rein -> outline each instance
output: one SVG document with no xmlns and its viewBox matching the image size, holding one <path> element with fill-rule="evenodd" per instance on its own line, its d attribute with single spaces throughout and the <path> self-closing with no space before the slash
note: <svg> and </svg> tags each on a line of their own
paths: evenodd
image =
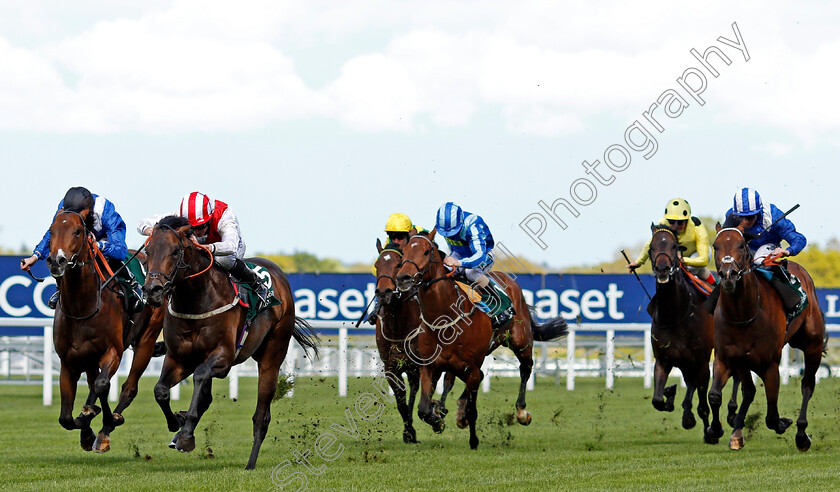
<svg viewBox="0 0 840 492">
<path fill-rule="evenodd" d="M 420 237 L 427 241 L 432 248 L 429 252 L 430 260 L 424 269 L 420 269 L 418 265 L 413 260 L 405 259 L 400 263 L 400 267 L 407 262 L 411 264 L 419 271 L 414 276 L 415 282 L 419 288 L 427 289 L 435 283 L 442 280 L 451 279 L 457 271 L 454 269 L 442 276 L 428 281 L 423 280 L 427 272 L 441 261 L 435 261 L 433 256 L 437 249 L 435 245 L 428 237 L 421 235 L 413 237 Z M 425 324 L 433 330 L 442 330 L 455 325 L 463 319 L 470 317 L 475 312 L 476 308 L 475 304 L 472 304 L 472 308 L 469 313 L 459 312 L 458 316 L 451 322 L 440 325 L 436 325 L 426 320 L 423 311 L 422 304 L 417 295 L 416 300 L 420 313 L 421 322 Z M 457 297 L 460 302 L 463 298 L 460 288 L 454 285 L 457 293 Z"/>
<path fill-rule="evenodd" d="M 190 264 L 184 262 L 184 250 L 192 246 L 184 244 L 183 238 L 173 227 L 166 225 L 157 227 L 169 230 L 175 234 L 179 242 L 178 258 L 175 265 L 169 275 L 158 272 L 149 272 L 147 275 L 147 280 L 162 278 L 166 280 L 163 286 L 166 293 L 174 287 L 174 278 L 179 270 L 184 270 L 185 272 L 190 268 Z M 181 319 L 197 320 L 206 319 L 228 311 L 236 306 L 239 301 L 239 295 L 234 288 L 234 298 L 231 302 L 220 307 L 207 312 L 194 314 L 184 313 L 180 313 L 173 310 L 171 296 L 167 304 L 167 311 L 174 317 Z M 190 241 L 191 244 L 204 251 L 209 255 L 210 259 L 208 266 L 199 272 L 187 275 L 182 279 L 185 280 L 199 276 L 208 271 L 212 266 L 214 262 L 214 256 L 211 250 L 205 246 L 194 241 Z M 150 236 L 144 247 L 152 237 Z"/>
</svg>

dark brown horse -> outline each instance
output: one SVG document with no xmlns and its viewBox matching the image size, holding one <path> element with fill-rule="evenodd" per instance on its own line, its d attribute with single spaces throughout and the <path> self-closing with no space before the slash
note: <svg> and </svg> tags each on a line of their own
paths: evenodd
<svg viewBox="0 0 840 492">
<path fill-rule="evenodd" d="M 719 419 L 719 408 L 722 402 L 721 391 L 730 376 L 738 374 L 742 387 L 742 403 L 734 422 L 734 428 L 730 441 L 730 449 L 740 449 L 745 445 L 742 430 L 747 412 L 755 394 L 755 387 L 750 372 L 754 372 L 764 381 L 767 404 L 767 412 L 765 420 L 767 427 L 782 435 L 792 423 L 790 418 L 780 418 L 777 403 L 780 382 L 779 364 L 785 342 L 803 351 L 805 366 L 801 385 L 802 402 L 797 424 L 796 445 L 802 452 L 809 449 L 811 441 L 805 431 L 807 427 L 807 407 L 815 386 L 815 375 L 823 355 L 825 336 L 825 326 L 812 279 L 800 265 L 789 261 L 789 271 L 799 279 L 810 301 L 805 310 L 788 325 L 783 305 L 779 295 L 766 279 L 754 272 L 753 258 L 742 230 L 738 228 L 723 228 L 717 223 L 717 236 L 714 243 L 715 260 L 721 280 L 721 290 L 715 313 L 715 346 L 714 377 L 709 396 L 712 412 L 712 423 L 706 432 L 707 441 L 716 442 L 724 434 Z"/>
<path fill-rule="evenodd" d="M 534 339 L 547 341 L 565 335 L 566 323 L 560 316 L 541 325 L 534 322 L 518 285 L 506 275 L 496 272 L 492 273 L 494 279 L 507 291 L 517 315 L 513 319 L 494 333 L 490 318 L 476 307 L 454 282 L 443 264 L 439 250 L 433 240 L 436 233 L 434 229 L 428 236 L 414 235 L 404 249 L 404 258 L 397 275 L 397 284 L 400 291 L 407 292 L 417 286 L 422 325 L 418 332 L 418 353 L 414 355 L 421 368 L 421 397 L 418 409 L 421 419 L 431 425 L 436 432 L 442 431 L 444 424 L 441 408 L 432 399 L 435 384 L 444 371 L 452 373 L 463 381 L 466 387 L 458 402 L 456 424 L 461 428 L 470 427 L 470 447 L 475 450 L 479 443 L 475 428 L 477 416 L 476 402 L 479 384 L 483 377 L 481 366 L 486 355 L 502 344 L 511 349 L 519 360 L 521 384 L 516 406 L 516 417 L 519 424 L 528 425 L 532 416 L 526 411 L 525 390 L 533 365 L 532 351 Z"/>
<path fill-rule="evenodd" d="M 110 448 L 110 432 L 124 422 L 121 412 L 130 404 L 137 392 L 137 381 L 151 358 L 156 338 L 160 331 L 162 319 L 151 307 L 147 307 L 132 320 L 125 307 L 124 294 L 114 279 L 105 285 L 107 267 L 97 256 L 94 242 L 90 238 L 86 224 L 88 212 L 79 213 L 61 210 L 56 216 L 50 228 L 50 255 L 45 259 L 52 276 L 56 278 L 61 295 L 54 315 L 54 345 L 61 362 L 60 386 L 61 398 L 60 424 L 68 430 L 81 429 L 80 443 L 83 449 L 106 453 Z M 111 378 L 117 370 L 124 350 L 134 338 L 140 339 L 135 343 L 136 351 L 129 377 L 124 385 L 118 407 L 112 413 L 107 401 Z M 72 413 L 78 381 L 82 372 L 86 373 L 90 392 L 81 414 L 74 420 Z M 90 426 L 91 420 L 103 411 L 103 429 L 95 436 Z M 100 399 L 101 408 L 94 403 Z"/>
<path fill-rule="evenodd" d="M 189 452 L 195 448 L 194 432 L 198 422 L 212 401 L 212 378 L 224 378 L 233 366 L 251 357 L 257 362 L 259 374 L 257 407 L 253 419 L 253 445 L 246 469 L 254 469 L 270 420 L 270 405 L 277 387 L 278 375 L 292 337 L 306 350 L 312 348 L 317 355 L 317 338 L 304 320 L 295 317 L 294 300 L 287 278 L 276 264 L 261 258 L 247 259 L 269 273 L 274 295 L 281 302 L 261 312 L 251 323 L 247 332 L 239 334 L 246 321 L 246 310 L 238 306 L 238 294 L 227 273 L 213 264 L 213 259 L 208 249 L 192 241 L 192 229 L 186 219 L 170 215 L 153 228 L 147 247 L 149 273 L 144 287 L 150 304 L 161 305 L 168 299 L 163 329 L 166 346 L 166 355 L 159 380 L 155 387 L 155 397 L 165 416 L 170 432 L 179 431 L 172 443 L 178 451 Z M 194 393 L 188 412 L 173 413 L 170 406 L 170 388 L 190 375 L 194 375 Z"/>
<path fill-rule="evenodd" d="M 652 346 L 655 360 L 653 407 L 660 411 L 673 411 L 677 385 L 664 387 L 672 367 L 680 368 L 686 385 L 686 392 L 683 404 L 682 428 L 691 429 L 697 424 L 692 411 L 692 399 L 696 389 L 698 396 L 697 412 L 703 423 L 703 432 L 708 427 L 709 407 L 707 401 L 707 393 L 710 375 L 709 364 L 714 341 L 714 328 L 713 317 L 703 306 L 705 299 L 690 283 L 681 267 L 680 245 L 674 233 L 666 226 L 652 226 L 653 233 L 649 253 L 656 282 L 656 293 L 650 309 L 652 318 L 651 333 Z"/>
<path fill-rule="evenodd" d="M 402 260 L 402 252 L 395 243 L 390 243 L 383 248 L 381 242 L 377 239 L 378 258 L 375 264 L 375 270 L 377 274 L 375 294 L 379 299 L 381 307 L 376 322 L 376 342 L 380 357 L 384 365 L 385 376 L 396 398 L 396 405 L 404 423 L 403 440 L 407 443 L 416 443 L 416 432 L 413 426 L 413 415 L 414 402 L 420 381 L 419 366 L 410 359 L 409 351 L 417 352 L 417 339 L 415 330 L 420 326 L 419 306 L 411 293 L 404 293 L 397 291 L 395 276 L 398 266 Z M 404 373 L 408 381 L 408 401 L 403 377 Z"/>
</svg>

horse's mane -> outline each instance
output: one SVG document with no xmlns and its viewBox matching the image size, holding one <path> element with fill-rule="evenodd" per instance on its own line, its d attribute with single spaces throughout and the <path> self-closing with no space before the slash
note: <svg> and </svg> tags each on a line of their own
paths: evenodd
<svg viewBox="0 0 840 492">
<path fill-rule="evenodd" d="M 751 240 L 755 239 L 756 235 L 746 232 L 743 228 L 739 227 L 745 218 L 737 215 L 733 213 L 728 216 L 722 225 L 722 228 L 736 228 L 742 231 L 744 238 L 748 244 Z"/>
<path fill-rule="evenodd" d="M 390 242 L 384 246 L 383 250 L 387 249 L 399 251 L 401 254 L 402 252 L 400 245 L 394 242 Z"/>
<path fill-rule="evenodd" d="M 180 216 L 174 215 L 170 215 L 165 217 L 158 222 L 158 227 L 169 227 L 173 229 L 177 229 L 184 226 L 190 226 L 189 221 L 185 218 Z"/>
</svg>

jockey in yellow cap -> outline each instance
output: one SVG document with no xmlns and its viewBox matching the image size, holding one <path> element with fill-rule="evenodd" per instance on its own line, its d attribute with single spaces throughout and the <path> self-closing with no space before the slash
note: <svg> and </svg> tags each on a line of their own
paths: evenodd
<svg viewBox="0 0 840 492">
<path fill-rule="evenodd" d="M 398 249 L 406 245 L 412 232 L 429 232 L 421 227 L 414 225 L 408 216 L 402 213 L 393 213 L 388 218 L 386 222 L 385 229 L 387 236 L 387 244 L 391 247 L 396 246 Z M 367 320 L 370 324 L 374 324 L 379 308 L 379 298 L 375 296 L 373 308 L 368 316 Z M 373 276 L 377 276 L 375 265 L 372 269 Z"/>
<path fill-rule="evenodd" d="M 675 234 L 681 247 L 686 249 L 682 250 L 683 262 L 691 272 L 711 285 L 715 285 L 715 279 L 707 266 L 709 259 L 709 241 L 708 232 L 697 217 L 691 216 L 691 210 L 687 200 L 680 198 L 675 198 L 667 202 L 664 218 L 658 222 L 662 225 L 668 225 Z M 648 260 L 651 238 L 650 238 L 635 261 L 626 266 L 632 271 L 644 264 Z"/>
</svg>

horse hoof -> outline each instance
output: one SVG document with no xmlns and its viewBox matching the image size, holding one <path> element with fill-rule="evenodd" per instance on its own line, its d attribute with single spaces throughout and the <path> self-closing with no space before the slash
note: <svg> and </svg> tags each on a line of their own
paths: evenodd
<svg viewBox="0 0 840 492">
<path fill-rule="evenodd" d="M 470 446 L 471 450 L 473 450 L 477 449 L 479 444 L 479 440 L 477 437 L 473 436 L 471 436 L 470 439 Z"/>
<path fill-rule="evenodd" d="M 696 427 L 696 419 L 692 413 L 686 413 L 683 415 L 682 424 L 683 428 L 687 430 Z"/>
<path fill-rule="evenodd" d="M 517 422 L 522 425 L 526 426 L 530 424 L 532 420 L 532 417 L 530 413 L 522 409 L 517 411 Z"/>
<path fill-rule="evenodd" d="M 179 437 L 176 442 L 175 449 L 183 453 L 187 453 L 193 451 L 195 448 L 195 436 L 190 436 L 189 438 L 185 438 Z"/>
<path fill-rule="evenodd" d="M 92 451 L 94 443 L 96 439 L 96 435 L 94 433 L 91 428 L 81 429 L 80 445 L 84 451 Z"/>
<path fill-rule="evenodd" d="M 777 424 L 777 428 L 775 430 L 777 434 L 783 434 L 792 423 L 792 420 L 788 418 L 779 418 L 779 420 Z"/>
<path fill-rule="evenodd" d="M 652 404 L 655 409 L 659 411 L 665 411 L 666 407 L 665 401 L 663 400 L 654 400 L 656 399 L 652 400 Z"/>
<path fill-rule="evenodd" d="M 405 428 L 403 435 L 403 439 L 404 443 L 409 444 L 413 444 L 417 443 L 415 430 L 412 428 L 407 428 L 406 430 Z"/>
<path fill-rule="evenodd" d="M 124 417 L 119 413 L 113 413 L 113 423 L 114 427 L 117 427 L 124 424 L 125 422 Z"/>
<path fill-rule="evenodd" d="M 733 432 L 732 437 L 731 435 L 729 446 L 730 450 L 739 450 L 743 448 L 745 443 L 743 435 L 740 429 Z"/>
<path fill-rule="evenodd" d="M 445 429 L 445 421 L 441 419 L 432 424 L 433 431 L 437 434 L 441 434 Z"/>
<path fill-rule="evenodd" d="M 93 447 L 94 451 L 98 453 L 104 453 L 110 451 L 110 437 L 102 433 L 100 433 L 96 438 L 95 443 L 94 441 Z"/>
<path fill-rule="evenodd" d="M 719 438 L 715 437 L 707 431 L 708 432 L 704 432 L 704 443 L 709 444 L 713 445 L 718 444 L 719 440 Z"/>
<path fill-rule="evenodd" d="M 797 434 L 795 438 L 797 449 L 803 452 L 808 451 L 811 445 L 811 439 L 807 434 L 803 433 L 801 434 Z"/>
</svg>

